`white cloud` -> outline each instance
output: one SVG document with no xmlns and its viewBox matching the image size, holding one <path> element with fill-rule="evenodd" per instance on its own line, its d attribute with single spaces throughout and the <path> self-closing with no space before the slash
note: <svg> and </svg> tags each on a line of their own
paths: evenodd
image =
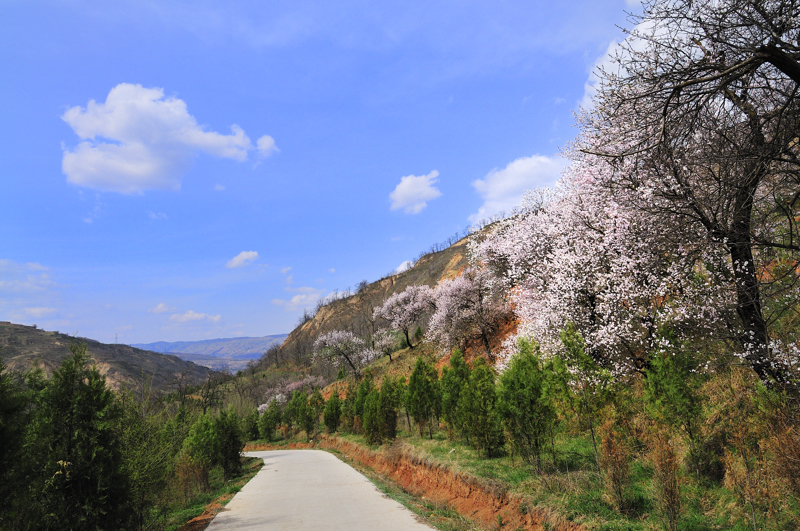
<svg viewBox="0 0 800 531">
<path fill-rule="evenodd" d="M 336 269 L 335 268 L 331 268 L 327 270 L 330 272 L 328 273 L 335 273 L 336 271 Z"/>
<path fill-rule="evenodd" d="M 82 141 L 73 149 L 63 148 L 62 169 L 71 183 L 90 188 L 128 194 L 139 193 L 151 189 L 179 189 L 181 175 L 192 158 L 199 153 L 241 161 L 247 160 L 249 151 L 262 147 L 255 147 L 242 129 L 234 123 L 228 135 L 205 130 L 187 110 L 186 103 L 181 99 L 165 96 L 162 88 L 146 88 L 137 84 L 121 83 L 110 90 L 104 104 L 90 100 L 86 107 L 75 106 L 67 110 L 62 117 Z"/>
<path fill-rule="evenodd" d="M 214 322 L 219 322 L 221 319 L 221 315 L 213 316 L 208 314 L 203 313 L 199 313 L 189 310 L 182 314 L 174 314 L 170 316 L 170 320 L 176 322 L 182 322 L 201 321 L 206 320 Z"/>
<path fill-rule="evenodd" d="M 600 82 L 599 72 L 603 71 L 610 74 L 619 75 L 623 73 L 617 58 L 619 54 L 621 61 L 630 56 L 624 48 L 629 45 L 635 51 L 643 51 L 647 45 L 647 39 L 632 39 L 624 45 L 615 39 L 610 42 L 605 52 L 598 57 L 594 62 L 584 86 L 584 95 L 578 104 L 583 108 L 589 110 L 594 106 L 592 99 L 597 92 Z M 651 36 L 664 31 L 655 27 L 652 21 L 646 21 L 635 26 L 632 32 Z M 641 5 L 639 0 L 626 0 L 627 4 L 632 7 Z"/>
<path fill-rule="evenodd" d="M 255 261 L 258 257 L 258 252 L 254 251 L 243 251 L 226 263 L 226 268 L 236 268 L 244 266 Z"/>
<path fill-rule="evenodd" d="M 398 274 L 408 270 L 414 265 L 414 262 L 410 261 L 411 260 L 407 260 L 403 262 L 395 269 L 395 274 Z"/>
<path fill-rule="evenodd" d="M 167 220 L 168 218 L 167 214 L 148 211 L 147 213 L 148 217 L 152 220 Z"/>
<path fill-rule="evenodd" d="M 215 184 L 214 189 L 216 191 L 220 192 L 225 190 L 225 186 L 220 184 Z"/>
<path fill-rule="evenodd" d="M 600 70 L 610 71 L 614 65 L 614 55 L 619 46 L 619 42 L 613 39 L 603 54 L 596 59 L 592 66 L 588 77 L 584 85 L 584 94 L 579 103 L 580 107 L 587 110 L 593 107 L 593 98 L 597 92 L 600 81 L 598 74 Z"/>
<path fill-rule="evenodd" d="M 24 312 L 28 315 L 33 317 L 40 318 L 45 316 L 56 312 L 55 308 L 45 307 L 35 307 L 31 308 L 24 308 Z"/>
<path fill-rule="evenodd" d="M 391 203 L 391 210 L 403 209 L 406 214 L 416 214 L 420 212 L 427 206 L 427 202 L 432 200 L 441 196 L 443 194 L 432 184 L 436 183 L 439 172 L 435 170 L 427 175 L 417 176 L 411 175 L 402 177 L 400 182 L 390 195 Z"/>
<path fill-rule="evenodd" d="M 312 307 L 317 302 L 324 292 L 324 290 L 311 287 L 298 287 L 290 290 L 297 293 L 289 300 L 276 299 L 272 299 L 272 304 L 284 307 L 285 310 L 290 311 L 295 311 L 299 309 Z"/>
<path fill-rule="evenodd" d="M 43 292 L 56 285 L 51 279 L 48 268 L 37 263 L 20 263 L 6 259 L 0 259 L 0 292 L 25 293 Z"/>
<path fill-rule="evenodd" d="M 286 274 L 291 270 L 291 267 L 285 267 L 281 269 L 280 268 L 280 272 L 285 275 Z"/>
<path fill-rule="evenodd" d="M 259 154 L 266 157 L 278 151 L 279 151 L 277 147 L 273 138 L 268 135 L 264 135 L 257 140 L 256 144 Z"/>
<path fill-rule="evenodd" d="M 485 178 L 473 181 L 472 185 L 484 200 L 483 204 L 476 213 L 472 214 L 469 219 L 472 223 L 489 218 L 502 212 L 508 212 L 520 204 L 525 191 L 533 188 L 553 185 L 560 177 L 560 173 L 567 165 L 567 161 L 561 158 L 536 155 L 529 157 L 521 157 L 508 164 L 505 168 L 492 170 Z"/>
<path fill-rule="evenodd" d="M 169 306 L 162 302 L 157 305 L 157 306 L 153 308 L 148 310 L 148 312 L 153 313 L 164 313 L 175 310 L 175 308 Z"/>
</svg>

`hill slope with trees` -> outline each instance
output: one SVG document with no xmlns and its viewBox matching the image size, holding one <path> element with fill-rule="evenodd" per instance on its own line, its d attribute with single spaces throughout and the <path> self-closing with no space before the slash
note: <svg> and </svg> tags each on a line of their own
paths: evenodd
<svg viewBox="0 0 800 531">
<path fill-rule="evenodd" d="M 170 390 L 172 385 L 179 375 L 183 380 L 202 382 L 212 373 L 208 368 L 185 361 L 176 356 L 161 354 L 120 344 L 105 344 L 91 339 L 74 337 L 54 331 L 45 331 L 32 326 L 19 325 L 7 322 L 0 322 L 0 358 L 11 371 L 26 371 L 34 367 L 41 367 L 48 376 L 70 355 L 69 345 L 77 342 L 85 344 L 89 355 L 94 361 L 100 374 L 104 376 L 111 387 L 118 389 L 123 385 L 138 387 L 144 380 L 155 389 L 162 391 Z"/>
</svg>

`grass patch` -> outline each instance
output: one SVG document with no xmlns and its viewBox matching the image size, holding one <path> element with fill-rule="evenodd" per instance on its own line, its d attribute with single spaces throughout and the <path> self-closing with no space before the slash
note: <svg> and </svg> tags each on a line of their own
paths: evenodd
<svg viewBox="0 0 800 531">
<path fill-rule="evenodd" d="M 337 450 L 330 449 L 329 452 L 334 454 L 341 460 L 356 469 L 366 477 L 383 493 L 406 507 L 417 515 L 419 519 L 431 526 L 442 531 L 485 531 L 485 528 L 469 520 L 460 514 L 450 506 L 418 498 L 405 491 L 389 479 L 370 468 L 361 465 L 347 457 Z"/>
<path fill-rule="evenodd" d="M 164 529 L 168 531 L 178 530 L 191 520 L 206 513 L 207 509 L 211 510 L 215 506 L 224 507 L 232 498 L 263 466 L 263 459 L 244 457 L 242 471 L 240 476 L 224 481 L 221 468 L 217 467 L 209 473 L 209 491 L 199 493 L 182 503 L 174 503 L 168 510 L 165 516 Z M 214 515 L 210 515 L 209 522 Z"/>
<path fill-rule="evenodd" d="M 654 500 L 652 483 L 653 468 L 644 457 L 634 454 L 630 463 L 630 484 L 627 490 L 627 508 L 620 513 L 609 500 L 594 463 L 591 443 L 588 437 L 573 436 L 562 434 L 556 437 L 556 459 L 546 456 L 542 470 L 537 472 L 534 467 L 519 458 L 509 455 L 487 459 L 462 441 L 448 439 L 444 430 L 434 434 L 433 439 L 401 429 L 399 440 L 413 447 L 419 456 L 444 465 L 455 472 L 463 472 L 491 483 L 499 483 L 510 492 L 526 496 L 533 505 L 556 511 L 566 520 L 581 524 L 591 530 L 650 531 L 663 528 L 663 521 Z M 731 514 L 729 508 L 733 503 L 735 494 L 720 485 L 699 485 L 690 474 L 682 474 L 682 512 L 679 529 L 689 531 L 709 531 L 714 529 L 751 530 L 753 525 Z M 789 529 L 784 525 L 797 522 L 790 517 L 781 522 L 758 522 L 765 529 Z M 363 436 L 351 434 L 336 434 L 339 438 L 368 447 Z M 428 507 L 418 499 L 416 509 L 408 502 L 397 499 L 419 514 Z M 478 529 L 474 523 L 466 523 L 464 529 Z M 430 507 L 435 514 L 441 514 L 442 508 Z"/>
</svg>

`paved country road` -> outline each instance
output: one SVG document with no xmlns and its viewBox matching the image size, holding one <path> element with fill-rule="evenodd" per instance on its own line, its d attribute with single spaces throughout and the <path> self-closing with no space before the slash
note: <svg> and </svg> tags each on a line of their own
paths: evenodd
<svg viewBox="0 0 800 531">
<path fill-rule="evenodd" d="M 301 530 L 305 531 L 326 530 L 359 531 L 429 531 L 433 528 L 419 522 L 411 511 L 383 494 L 365 477 L 330 453 L 318 450 L 277 450 L 270 451 L 247 452 L 246 455 L 264 459 L 264 466 L 212 521 L 207 530 L 212 531 L 249 530 Z"/>
</svg>

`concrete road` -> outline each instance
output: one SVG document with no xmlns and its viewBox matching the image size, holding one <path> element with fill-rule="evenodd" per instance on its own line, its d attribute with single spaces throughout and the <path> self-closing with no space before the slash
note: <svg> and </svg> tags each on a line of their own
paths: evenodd
<svg viewBox="0 0 800 531">
<path fill-rule="evenodd" d="M 247 452 L 248 456 L 263 458 L 265 465 L 242 489 L 212 521 L 207 530 L 212 531 L 245 530 L 277 530 L 408 531 L 429 531 L 433 528 L 417 521 L 414 514 L 402 505 L 381 493 L 368 479 L 330 453 L 317 450 L 278 450 L 271 451 Z"/>
</svg>

